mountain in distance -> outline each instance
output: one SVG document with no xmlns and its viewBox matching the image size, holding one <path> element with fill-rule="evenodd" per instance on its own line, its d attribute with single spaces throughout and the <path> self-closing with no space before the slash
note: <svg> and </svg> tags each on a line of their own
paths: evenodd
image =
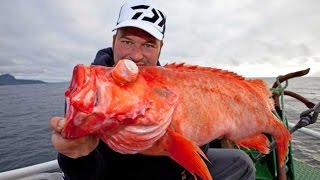
<svg viewBox="0 0 320 180">
<path fill-rule="evenodd" d="M 0 75 L 0 85 L 11 85 L 28 84 L 46 84 L 46 82 L 39 80 L 33 80 L 21 79 L 17 79 L 13 76 L 9 74 L 2 74 L 4 75 Z"/>
</svg>

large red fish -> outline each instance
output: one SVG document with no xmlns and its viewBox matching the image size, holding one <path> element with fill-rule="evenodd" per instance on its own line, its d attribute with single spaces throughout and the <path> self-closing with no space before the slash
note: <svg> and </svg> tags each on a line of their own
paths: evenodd
<svg viewBox="0 0 320 180">
<path fill-rule="evenodd" d="M 280 160 L 280 165 L 284 164 L 291 136 L 286 127 L 271 112 L 273 105 L 269 98 L 271 94 L 263 81 L 259 80 L 247 80 L 242 77 L 230 72 L 217 69 L 179 64 L 173 64 L 162 67 L 157 66 L 137 67 L 132 61 L 122 60 L 114 67 L 92 66 L 77 65 L 74 70 L 71 83 L 65 94 L 67 100 L 66 125 L 63 131 L 64 136 L 68 138 L 75 138 L 91 134 L 98 135 L 109 147 L 118 152 L 126 154 L 140 153 L 150 155 L 164 155 L 170 157 L 194 175 L 198 175 L 205 180 L 212 179 L 208 170 L 201 156 L 206 157 L 198 147 L 215 139 L 222 138 L 231 140 L 238 146 L 255 149 L 263 153 L 268 153 L 269 142 L 264 133 L 269 134 L 274 137 L 277 145 L 277 154 Z"/>
</svg>

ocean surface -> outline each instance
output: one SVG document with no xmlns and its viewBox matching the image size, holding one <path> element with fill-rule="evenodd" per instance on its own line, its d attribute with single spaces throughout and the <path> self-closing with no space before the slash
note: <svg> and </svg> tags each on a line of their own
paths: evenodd
<svg viewBox="0 0 320 180">
<path fill-rule="evenodd" d="M 50 84 L 14 85 L 4 86 L 0 86 L 0 172 L 44 162 L 56 159 L 56 153 L 51 144 L 51 131 L 49 125 L 49 119 L 54 116 L 64 116 L 64 92 L 69 84 L 67 83 L 52 83 Z M 303 134 L 297 131 L 293 136 L 293 148 L 294 158 L 298 159 L 316 167 L 320 168 L 320 140 Z M 300 94 L 304 96 L 314 103 L 320 102 L 320 78 L 298 78 L 289 81 L 289 87 L 286 89 Z M 303 104 L 289 97 L 285 98 L 286 104 L 287 116 L 290 122 L 297 122 L 300 113 L 306 109 Z M 320 121 L 308 127 L 314 130 L 320 132 Z M 274 80 L 274 78 L 268 78 L 267 81 L 270 85 Z"/>
</svg>

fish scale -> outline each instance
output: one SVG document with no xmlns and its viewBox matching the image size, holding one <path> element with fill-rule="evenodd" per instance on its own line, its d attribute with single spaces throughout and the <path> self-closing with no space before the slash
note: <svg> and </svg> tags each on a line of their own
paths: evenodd
<svg viewBox="0 0 320 180">
<path fill-rule="evenodd" d="M 74 138 L 94 134 L 98 136 L 115 151 L 125 154 L 138 153 L 150 155 L 167 155 L 188 170 L 191 174 L 200 176 L 203 180 L 208 180 L 212 178 L 201 156 L 207 159 L 199 147 L 217 138 L 225 138 L 231 140 L 238 146 L 255 149 L 263 153 L 268 153 L 269 142 L 264 134 L 269 134 L 274 137 L 278 148 L 277 154 L 280 160 L 280 165 L 283 165 L 288 150 L 288 146 L 291 136 L 285 125 L 272 114 L 273 104 L 269 98 L 271 94 L 265 83 L 261 80 L 248 80 L 234 73 L 219 69 L 181 64 L 169 64 L 162 67 L 151 66 L 139 67 L 139 72 L 131 72 L 127 65 L 135 65 L 131 60 L 120 60 L 115 67 L 90 66 L 78 65 L 74 70 L 70 86 L 65 93 L 68 104 L 66 115 L 67 123 L 63 131 L 67 138 Z M 97 94 L 104 98 L 95 98 Z M 109 123 L 100 123 L 107 120 Z"/>
</svg>

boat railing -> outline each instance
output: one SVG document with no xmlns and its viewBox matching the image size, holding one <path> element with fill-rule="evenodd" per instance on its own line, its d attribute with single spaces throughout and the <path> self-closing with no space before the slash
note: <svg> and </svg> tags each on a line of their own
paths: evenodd
<svg viewBox="0 0 320 180">
<path fill-rule="evenodd" d="M 54 180 L 62 180 L 63 175 L 60 170 L 59 167 L 57 160 L 53 160 L 51 161 L 45 162 L 43 163 L 30 166 L 18 169 L 8 171 L 4 172 L 0 172 L 0 180 L 41 180 L 47 179 Z M 308 128 L 302 128 L 297 131 L 299 131 L 307 135 L 311 136 L 320 140 L 320 132 L 315 131 Z M 293 127 L 294 125 L 293 123 L 289 123 L 289 127 Z M 57 172 L 52 172 L 55 171 Z"/>
<path fill-rule="evenodd" d="M 11 170 L 10 171 L 0 172 L 0 180 L 41 180 L 49 179 L 52 180 L 62 180 L 63 175 L 59 169 L 59 166 L 57 160 L 54 160 L 50 161 L 34 165 L 17 169 Z M 56 170 L 58 172 L 52 172 Z"/>
<path fill-rule="evenodd" d="M 320 132 L 318 132 L 308 128 L 302 127 L 302 128 L 298 130 L 298 131 L 307 135 L 311 136 L 320 140 Z M 296 125 L 293 123 L 292 123 L 288 122 L 288 126 L 291 128 L 292 128 Z"/>
</svg>

